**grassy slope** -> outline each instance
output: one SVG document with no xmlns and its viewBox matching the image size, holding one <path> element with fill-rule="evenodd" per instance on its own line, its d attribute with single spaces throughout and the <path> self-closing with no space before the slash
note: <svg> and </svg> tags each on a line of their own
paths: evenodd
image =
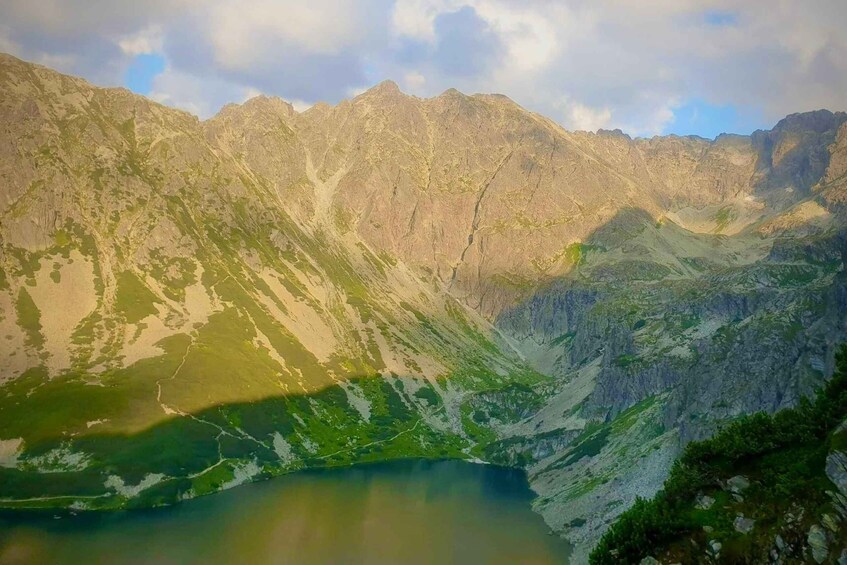
<svg viewBox="0 0 847 565">
<path fill-rule="evenodd" d="M 144 360 L 96 379 L 85 373 L 70 373 L 50 380 L 42 369 L 34 369 L 0 388 L 0 426 L 6 437 L 22 437 L 26 448 L 15 468 L 0 468 L 0 505 L 7 507 L 64 507 L 109 508 L 163 504 L 220 490 L 243 471 L 247 478 L 260 478 L 308 467 L 338 466 L 361 462 L 407 457 L 464 458 L 481 453 L 486 443 L 494 439 L 485 428 L 471 425 L 469 417 L 459 427 L 452 426 L 443 401 L 450 377 L 434 384 L 423 379 L 365 377 L 350 381 L 346 388 L 367 403 L 369 414 L 361 414 L 341 385 L 332 385 L 311 394 L 278 394 L 250 402 L 226 403 L 161 420 L 161 408 L 156 402 L 156 382 L 180 365 L 190 337 L 178 334 L 161 342 L 165 355 Z M 185 365 L 187 373 L 167 399 L 207 394 L 226 397 L 227 382 L 237 379 L 240 384 L 259 378 L 272 362 L 264 351 L 252 348 L 240 333 L 251 331 L 238 323 L 238 311 L 232 308 L 214 316 L 198 333 L 199 351 Z M 150 474 L 162 474 L 158 483 L 130 497 L 105 486 L 111 475 L 128 485 L 137 485 Z M 472 372 L 477 386 L 496 389 L 507 385 L 507 379 L 470 366 L 462 370 Z M 461 397 L 454 401 L 464 416 L 466 400 Z M 533 374 L 509 376 L 532 383 Z M 99 429 L 133 429 L 128 433 Z M 474 389 L 466 388 L 464 394 L 471 399 Z"/>
<path fill-rule="evenodd" d="M 421 303 L 401 303 L 399 312 L 378 295 L 390 265 L 372 257 L 365 267 L 289 227 L 299 249 L 280 254 L 268 237 L 231 226 L 215 226 L 195 257 L 203 267 L 203 287 L 222 301 L 222 308 L 202 324 L 162 339 L 157 345 L 164 353 L 124 366 L 113 362 L 120 345 L 111 334 L 112 328 L 136 326 L 165 303 L 130 269 L 117 273 L 114 313 L 104 310 L 101 286 L 98 310 L 77 327 L 73 339 L 78 355 L 74 369 L 52 378 L 39 365 L 0 386 L 0 428 L 3 439 L 22 438 L 24 448 L 15 467 L 0 467 L 0 506 L 11 508 L 116 508 L 164 504 L 209 493 L 242 482 L 300 469 L 406 457 L 465 458 L 483 454 L 484 446 L 495 438 L 488 429 L 474 424 L 468 402 L 475 394 L 521 383 L 529 387 L 543 377 L 509 359 L 451 302 L 439 319 Z M 359 353 L 321 363 L 273 316 L 258 295 L 274 296 L 241 258 L 245 247 L 264 254 L 263 262 L 284 275 L 290 291 L 304 301 L 312 300 L 291 270 L 292 263 L 335 286 L 362 322 L 372 320 L 379 327 L 392 327 L 400 342 L 442 361 L 449 371 L 435 382 L 419 376 L 381 378 L 385 365 L 372 339 L 358 343 Z M 31 277 L 43 257 L 76 248 L 89 257 L 97 258 L 81 230 L 69 225 L 53 248 L 34 254 L 21 250 L 21 266 L 32 265 Z M 18 315 L 32 340 L 40 336 L 37 309 L 22 286 Z M 176 297 L 192 280 L 193 263 L 175 271 L 185 276 L 158 281 Z M 255 342 L 260 331 L 279 357 Z M 344 389 L 333 381 L 340 376 L 349 383 Z M 459 416 L 448 414 L 447 401 Z M 146 485 L 133 491 L 120 487 Z M 92 366 L 105 361 L 106 370 Z M 154 267 L 152 278 L 163 277 Z M 164 404 L 176 411 L 167 415 Z"/>
</svg>

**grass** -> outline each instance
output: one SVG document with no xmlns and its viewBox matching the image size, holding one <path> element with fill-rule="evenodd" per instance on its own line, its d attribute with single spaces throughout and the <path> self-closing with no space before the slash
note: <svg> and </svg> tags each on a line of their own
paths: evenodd
<svg viewBox="0 0 847 565">
<path fill-rule="evenodd" d="M 139 322 L 149 315 L 157 315 L 157 310 L 155 304 L 160 302 L 156 295 L 140 280 L 136 274 L 130 271 L 123 271 L 117 275 L 116 280 L 117 284 L 115 309 L 124 319 L 128 323 L 134 324 Z"/>
<path fill-rule="evenodd" d="M 16 303 L 17 318 L 19 326 L 23 329 L 26 334 L 26 341 L 27 345 L 35 349 L 41 349 L 44 344 L 44 338 L 41 332 L 42 328 L 40 322 L 41 314 L 37 306 L 29 293 L 25 288 L 21 287 L 19 291 Z"/>
<path fill-rule="evenodd" d="M 570 450 L 569 454 L 563 461 L 563 465 L 567 466 L 577 462 L 585 457 L 592 457 L 600 453 L 602 449 L 606 446 L 611 431 L 611 427 L 603 426 L 599 430 L 586 434 L 583 438 L 576 441 L 574 447 Z"/>
<path fill-rule="evenodd" d="M 575 337 L 576 333 L 574 332 L 568 332 L 563 334 L 562 334 L 555 338 L 551 342 L 551 346 L 556 346 L 567 345 L 571 343 Z"/>
<path fill-rule="evenodd" d="M 430 407 L 438 407 L 441 403 L 441 398 L 435 391 L 431 384 L 425 383 L 422 387 L 415 392 L 414 396 L 424 401 Z"/>
<path fill-rule="evenodd" d="M 714 220 L 716 224 L 715 233 L 720 233 L 736 218 L 736 214 L 732 207 L 727 206 L 719 209 L 714 216 Z"/>
<path fill-rule="evenodd" d="M 641 360 L 639 356 L 631 354 L 621 354 L 616 358 L 614 362 L 616 366 L 623 368 L 627 368 L 631 366 L 639 364 Z"/>
<path fill-rule="evenodd" d="M 414 394 L 400 381 L 372 377 L 357 379 L 357 388 L 372 408 L 368 422 L 350 404 L 346 393 L 337 384 L 309 394 L 268 394 L 264 398 L 192 408 L 192 417 L 166 416 L 156 402 L 156 381 L 179 370 L 173 388 L 164 380 L 163 400 L 168 403 L 185 402 L 186 398 L 206 394 L 219 398 L 233 383 L 258 385 L 278 368 L 252 345 L 252 334 L 244 316 L 232 307 L 211 318 L 193 339 L 180 334 L 159 342 L 164 354 L 100 376 L 100 386 L 91 386 L 92 376 L 77 372 L 49 380 L 43 370 L 33 370 L 1 387 L 0 424 L 5 437 L 22 437 L 25 445 L 22 467 L 14 470 L 0 470 L 0 504 L 7 507 L 66 507 L 81 497 L 107 495 L 84 501 L 92 508 L 134 507 L 172 503 L 189 493 L 196 495 L 214 492 L 233 478 L 232 469 L 249 461 L 259 461 L 262 477 L 306 467 L 344 466 L 355 463 L 402 458 L 463 458 L 470 442 L 459 435 L 435 430 L 423 421 L 414 406 L 421 403 L 437 410 L 441 408 L 440 397 L 428 382 Z M 79 471 L 50 473 L 49 480 L 28 462 L 60 446 L 73 453 L 84 453 L 89 466 Z M 108 475 L 117 475 L 128 485 L 138 484 L 148 473 L 163 473 L 167 479 L 130 500 L 102 487 Z M 283 464 L 273 449 L 273 436 L 279 432 L 291 447 L 293 460 Z M 495 435 L 467 419 L 469 435 L 479 442 L 494 440 Z M 59 496 L 51 501 L 21 502 L 24 497 Z M 101 419 L 112 421 L 89 428 L 88 422 Z"/>
<path fill-rule="evenodd" d="M 260 399 L 280 393 L 279 375 L 283 368 L 271 358 L 266 350 L 257 348 L 253 343 L 256 333 L 249 319 L 237 309 L 229 307 L 211 316 L 206 324 L 197 331 L 197 335 L 185 352 L 184 361 L 173 379 L 168 379 L 167 373 L 162 383 L 162 399 L 166 404 L 176 406 L 185 411 L 193 412 L 213 404 L 223 404 L 251 399 Z"/>
</svg>

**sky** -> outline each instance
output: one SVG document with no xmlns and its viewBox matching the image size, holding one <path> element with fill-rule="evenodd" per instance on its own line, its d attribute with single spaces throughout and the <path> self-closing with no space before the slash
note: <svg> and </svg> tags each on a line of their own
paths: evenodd
<svg viewBox="0 0 847 565">
<path fill-rule="evenodd" d="M 769 128 L 788 113 L 818 109 L 847 110 L 847 1 L 843 0 L 324 0 L 132 0 L 3 0 L 0 4 L 0 50 L 108 86 L 121 86 L 208 119 L 228 102 L 239 103 L 258 94 L 281 96 L 301 111 L 319 101 L 335 104 L 389 78 L 406 93 L 427 98 L 452 87 L 467 93 L 500 93 L 572 130 L 621 129 L 630 135 L 693 134 L 711 138 L 723 132 L 747 134 L 756 129 Z"/>
</svg>

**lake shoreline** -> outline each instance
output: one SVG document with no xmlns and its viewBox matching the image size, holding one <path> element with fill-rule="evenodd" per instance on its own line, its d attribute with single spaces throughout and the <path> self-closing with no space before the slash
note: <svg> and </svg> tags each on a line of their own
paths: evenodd
<svg viewBox="0 0 847 565">
<path fill-rule="evenodd" d="M 365 502 L 353 504 L 354 512 L 367 512 L 368 505 L 373 503 L 373 487 L 399 498 L 399 503 L 380 501 L 376 519 L 381 520 L 383 513 L 397 513 L 399 522 L 423 515 L 448 503 L 457 505 L 455 511 L 442 520 L 459 520 L 464 528 L 481 529 L 484 535 L 489 513 L 494 523 L 509 523 L 508 529 L 518 527 L 507 522 L 517 515 L 523 516 L 520 520 L 542 547 L 558 547 L 561 552 L 570 553 L 567 542 L 557 536 L 548 536 L 549 529 L 539 514 L 532 509 L 531 503 L 537 495 L 530 489 L 526 474 L 523 470 L 512 467 L 448 458 L 406 458 L 333 467 L 314 468 L 288 473 L 278 481 L 254 481 L 239 488 L 217 493 L 217 497 L 205 496 L 165 507 L 80 512 L 74 515 L 67 512 L 57 519 L 55 511 L 0 511 L 0 524 L 12 526 L 11 531 L 33 531 L 48 538 L 81 538 L 103 530 L 121 530 L 139 524 L 179 521 L 185 517 L 193 517 L 192 522 L 202 518 L 210 507 L 226 515 L 221 519 L 238 521 L 240 501 L 245 500 L 245 504 L 258 504 L 268 496 L 281 496 L 283 508 L 288 497 L 278 494 L 306 486 L 312 488 L 303 512 L 321 512 L 324 504 L 334 504 L 340 492 L 362 490 L 365 494 Z M 466 504 L 484 506 L 476 520 L 466 523 L 463 508 Z M 10 544 L 8 528 L 4 527 L 8 534 L 0 536 L 0 547 Z M 373 528 L 373 518 L 361 519 L 362 527 Z M 85 545 L 85 539 L 74 539 L 74 543 Z"/>
</svg>

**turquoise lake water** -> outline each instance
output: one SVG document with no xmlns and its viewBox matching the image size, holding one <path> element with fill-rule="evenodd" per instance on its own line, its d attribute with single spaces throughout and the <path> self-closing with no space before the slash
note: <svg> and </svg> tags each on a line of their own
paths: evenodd
<svg viewBox="0 0 847 565">
<path fill-rule="evenodd" d="M 299 564 L 348 563 L 436 563 L 539 564 L 566 563 L 567 544 L 549 532 L 541 517 L 530 509 L 532 494 L 521 471 L 455 461 L 404 461 L 331 470 L 302 472 L 244 486 L 167 508 L 150 510 L 53 518 L 12 515 L 0 516 L 0 563 L 80 564 L 85 563 L 181 564 L 188 563 L 295 563 Z"/>
</svg>

